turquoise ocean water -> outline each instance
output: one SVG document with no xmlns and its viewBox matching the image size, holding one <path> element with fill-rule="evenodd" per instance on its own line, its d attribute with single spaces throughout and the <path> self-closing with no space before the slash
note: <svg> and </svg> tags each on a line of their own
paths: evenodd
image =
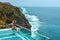
<svg viewBox="0 0 60 40">
<path fill-rule="evenodd" d="M 23 7 L 22 10 L 23 8 L 23 13 L 24 13 L 27 19 L 28 19 L 32 26 L 31 29 L 33 31 L 35 31 L 46 36 L 50 37 L 51 39 L 52 40 L 60 40 L 60 7 Z"/>
</svg>

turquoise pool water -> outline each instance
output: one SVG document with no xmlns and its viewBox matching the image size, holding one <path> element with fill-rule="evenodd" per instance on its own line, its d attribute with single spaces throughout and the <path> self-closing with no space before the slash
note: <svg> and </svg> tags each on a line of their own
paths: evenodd
<svg viewBox="0 0 60 40">
<path fill-rule="evenodd" d="M 0 31 L 0 40 L 23 40 L 15 34 L 14 34 L 13 30 L 8 30 L 4 31 Z"/>
<path fill-rule="evenodd" d="M 32 37 L 29 36 L 31 34 L 29 32 L 27 34 L 25 34 L 24 30 L 21 29 L 21 31 L 20 30 L 17 32 L 15 30 L 6 30 L 6 31 L 0 31 L 0 40 L 31 40 L 31 39 L 34 40 Z M 30 39 L 28 39 L 28 36 Z M 23 31 L 23 32 L 22 31 Z M 29 34 L 29 35 L 28 34 Z"/>
<path fill-rule="evenodd" d="M 24 28 L 21 28 L 18 32 L 14 30 L 10 30 L 0 31 L 0 40 L 50 40 L 46 37 L 44 37 L 40 35 L 37 33 L 36 32 L 34 37 L 31 36 L 31 32 L 28 30 Z M 33 33 L 34 33 L 34 32 L 33 31 Z"/>
</svg>

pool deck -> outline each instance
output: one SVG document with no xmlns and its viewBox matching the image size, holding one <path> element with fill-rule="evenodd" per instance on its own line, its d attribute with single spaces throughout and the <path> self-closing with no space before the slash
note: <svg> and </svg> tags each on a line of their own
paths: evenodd
<svg viewBox="0 0 60 40">
<path fill-rule="evenodd" d="M 8 28 L 4 29 L 0 29 L 0 31 L 4 31 L 11 30 L 11 28 Z"/>
</svg>

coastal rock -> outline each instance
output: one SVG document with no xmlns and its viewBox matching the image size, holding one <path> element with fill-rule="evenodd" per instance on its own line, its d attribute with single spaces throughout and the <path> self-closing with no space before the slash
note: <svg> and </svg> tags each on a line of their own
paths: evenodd
<svg viewBox="0 0 60 40">
<path fill-rule="evenodd" d="M 2 20 L 5 24 L 9 24 L 9 21 L 14 20 L 18 21 L 17 22 L 17 24 L 21 25 L 23 27 L 30 29 L 31 27 L 30 23 L 29 22 L 26 18 L 24 14 L 22 13 L 22 9 L 19 8 L 10 4 L 11 3 L 5 3 L 7 2 L 3 3 L 5 2 L 0 2 L 0 20 Z"/>
</svg>

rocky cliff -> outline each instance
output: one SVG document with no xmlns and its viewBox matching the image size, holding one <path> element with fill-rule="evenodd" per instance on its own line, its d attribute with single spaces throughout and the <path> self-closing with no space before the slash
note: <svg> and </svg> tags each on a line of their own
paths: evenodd
<svg viewBox="0 0 60 40">
<path fill-rule="evenodd" d="M 5 22 L 3 23 L 0 22 L 0 25 L 5 24 L 9 24 L 9 21 L 14 20 L 18 21 L 17 22 L 17 24 L 18 24 L 29 29 L 31 28 L 31 26 L 29 22 L 26 18 L 25 16 L 22 12 L 22 10 L 17 7 L 12 5 L 9 3 L 4 3 L 0 2 L 0 21 L 1 21 Z"/>
</svg>

